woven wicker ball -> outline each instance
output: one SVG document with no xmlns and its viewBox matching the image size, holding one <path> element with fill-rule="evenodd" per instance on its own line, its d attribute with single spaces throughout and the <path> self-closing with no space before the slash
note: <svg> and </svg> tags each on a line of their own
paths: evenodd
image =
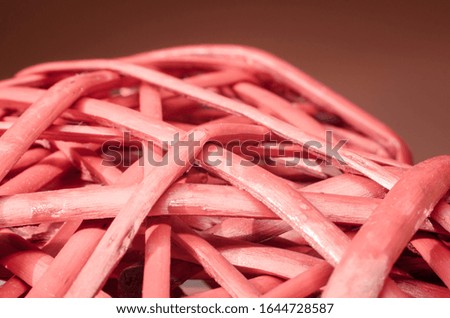
<svg viewBox="0 0 450 318">
<path fill-rule="evenodd" d="M 450 156 L 435 157 L 413 166 L 409 148 L 392 130 L 363 110 L 288 63 L 266 52 L 254 48 L 232 45 L 195 45 L 158 50 L 120 58 L 53 62 L 36 65 L 20 71 L 13 78 L 0 81 L 0 297 L 411 297 L 450 297 L 450 211 L 448 191 L 450 187 Z"/>
</svg>

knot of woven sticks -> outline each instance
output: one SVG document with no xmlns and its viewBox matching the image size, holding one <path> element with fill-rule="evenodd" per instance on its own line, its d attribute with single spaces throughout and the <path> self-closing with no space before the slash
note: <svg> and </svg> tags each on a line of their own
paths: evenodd
<svg viewBox="0 0 450 318">
<path fill-rule="evenodd" d="M 0 82 L 0 155 L 0 265 L 6 270 L 0 271 L 0 296 L 9 297 L 180 297 L 304 297 L 312 295 L 322 296 L 450 297 L 450 252 L 447 247 L 450 230 L 450 210 L 446 195 L 449 188 L 450 156 L 436 157 L 412 167 L 409 149 L 394 132 L 370 115 L 291 65 L 265 52 L 252 48 L 230 45 L 202 45 L 171 48 L 110 60 L 87 60 L 44 63 L 22 70 L 14 77 Z M 202 280 L 202 290 L 194 290 L 191 282 Z"/>
</svg>

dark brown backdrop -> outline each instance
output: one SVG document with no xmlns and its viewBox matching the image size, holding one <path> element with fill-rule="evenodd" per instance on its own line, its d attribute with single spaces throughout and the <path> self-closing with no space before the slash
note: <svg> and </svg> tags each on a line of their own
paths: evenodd
<svg viewBox="0 0 450 318">
<path fill-rule="evenodd" d="M 418 161 L 434 155 L 450 153 L 449 103 L 450 99 L 450 1 L 317 1 L 130 1 L 50 1 L 0 0 L 0 78 L 11 76 L 17 70 L 28 65 L 49 60 L 118 56 L 163 47 L 193 43 L 238 43 L 256 46 L 279 55 L 309 73 L 384 121 L 406 139 Z"/>
</svg>

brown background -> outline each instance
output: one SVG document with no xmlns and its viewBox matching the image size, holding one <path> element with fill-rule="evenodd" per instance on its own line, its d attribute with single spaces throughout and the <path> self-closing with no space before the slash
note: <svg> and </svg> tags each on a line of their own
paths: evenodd
<svg viewBox="0 0 450 318">
<path fill-rule="evenodd" d="M 450 130 L 448 122 L 450 110 L 450 1 L 274 1 L 50 1 L 0 0 L 0 78 L 8 77 L 21 68 L 36 63 L 49 60 L 119 56 L 162 47 L 193 43 L 238 43 L 256 46 L 271 51 L 301 68 L 384 121 L 400 134 L 412 148 L 417 161 L 439 154 L 450 154 Z"/>
</svg>

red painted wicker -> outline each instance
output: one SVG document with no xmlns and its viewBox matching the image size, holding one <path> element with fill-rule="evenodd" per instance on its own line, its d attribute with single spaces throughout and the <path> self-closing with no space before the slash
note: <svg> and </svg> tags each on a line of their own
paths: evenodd
<svg viewBox="0 0 450 318">
<path fill-rule="evenodd" d="M 159 50 L 122 58 L 43 63 L 23 70 L 14 77 L 0 82 L 0 254 L 0 296 L 6 297 L 327 297 L 450 297 L 450 211 L 448 192 L 450 185 L 450 156 L 435 157 L 412 167 L 409 149 L 394 132 L 364 111 L 286 62 L 258 49 L 231 45 L 197 45 Z"/>
</svg>

